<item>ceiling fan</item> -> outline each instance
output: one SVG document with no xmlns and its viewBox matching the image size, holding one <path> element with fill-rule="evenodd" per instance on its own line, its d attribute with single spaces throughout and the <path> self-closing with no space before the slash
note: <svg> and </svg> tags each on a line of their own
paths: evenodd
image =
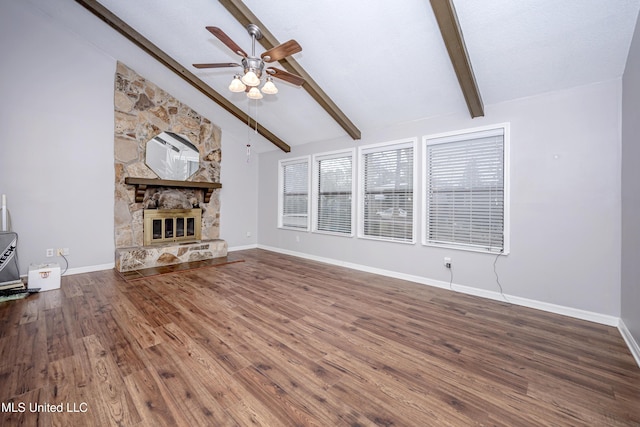
<svg viewBox="0 0 640 427">
<path fill-rule="evenodd" d="M 256 24 L 248 24 L 247 30 L 252 39 L 252 52 L 250 56 L 226 34 L 218 27 L 209 26 L 205 28 L 234 52 L 242 57 L 241 64 L 235 63 L 210 63 L 192 64 L 196 68 L 202 69 L 209 68 L 243 67 L 245 75 L 236 74 L 228 88 L 233 92 L 247 92 L 247 96 L 252 99 L 262 99 L 262 93 L 269 94 L 276 94 L 278 90 L 273 82 L 272 77 L 277 78 L 300 87 L 305 82 L 302 77 L 274 67 L 265 67 L 265 63 L 272 63 L 299 52 L 303 49 L 295 40 L 287 41 L 264 52 L 258 57 L 255 53 L 255 41 L 262 38 L 262 32 Z M 266 81 L 261 90 L 258 89 L 263 72 L 267 74 Z"/>
</svg>

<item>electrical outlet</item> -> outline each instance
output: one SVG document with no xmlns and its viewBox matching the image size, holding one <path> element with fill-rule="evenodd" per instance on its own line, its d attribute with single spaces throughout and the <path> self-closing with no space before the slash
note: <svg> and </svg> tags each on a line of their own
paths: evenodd
<svg viewBox="0 0 640 427">
<path fill-rule="evenodd" d="M 56 256 L 61 256 L 63 253 L 63 249 L 61 248 L 57 248 L 56 251 Z"/>
<path fill-rule="evenodd" d="M 447 268 L 451 268 L 452 266 L 452 261 L 450 257 L 444 257 L 444 266 Z"/>
<path fill-rule="evenodd" d="M 246 237 L 249 238 L 251 237 L 251 232 L 249 231 L 246 232 Z"/>
<path fill-rule="evenodd" d="M 53 248 L 49 248 L 47 249 L 46 250 L 46 257 L 53 257 L 54 255 L 54 250 Z"/>
</svg>

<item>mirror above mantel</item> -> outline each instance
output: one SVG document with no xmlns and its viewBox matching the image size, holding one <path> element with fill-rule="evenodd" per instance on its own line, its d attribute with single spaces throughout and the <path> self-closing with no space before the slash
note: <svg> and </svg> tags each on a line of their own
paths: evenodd
<svg viewBox="0 0 640 427">
<path fill-rule="evenodd" d="M 191 177 L 198 171 L 199 167 L 200 154 L 198 148 L 190 142 L 188 138 L 173 132 L 165 131 L 154 137 L 146 143 L 145 152 L 145 162 L 147 166 L 157 174 L 160 179 L 180 181 L 184 181 Z"/>
</svg>

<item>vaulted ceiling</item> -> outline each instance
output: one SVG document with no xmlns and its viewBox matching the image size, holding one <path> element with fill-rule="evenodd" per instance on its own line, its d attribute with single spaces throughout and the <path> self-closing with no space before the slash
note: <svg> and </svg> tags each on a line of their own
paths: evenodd
<svg viewBox="0 0 640 427">
<path fill-rule="evenodd" d="M 244 0 L 244 4 L 280 43 L 294 38 L 304 49 L 292 57 L 308 74 L 357 132 L 367 136 L 380 128 L 430 117 L 470 113 L 429 0 L 404 0 L 400 2 L 377 0 L 326 0 L 317 2 Z M 618 78 L 622 76 L 640 5 L 640 0 L 452 0 L 482 101 L 488 105 L 556 90 Z M 227 88 L 236 68 L 196 69 L 190 64 L 206 62 L 238 62 L 240 58 L 204 28 L 208 26 L 218 26 L 248 53 L 251 49 L 251 39 L 245 28 L 227 8 L 224 0 L 99 0 L 100 4 L 121 19 L 239 110 L 257 120 L 260 125 L 290 146 L 348 136 L 359 138 L 350 127 L 331 115 L 304 89 L 277 80 L 279 94 L 256 101 L 249 101 L 244 94 L 230 93 Z M 257 53 L 266 50 L 257 44 Z M 273 64 L 282 68 L 288 65 Z"/>
</svg>

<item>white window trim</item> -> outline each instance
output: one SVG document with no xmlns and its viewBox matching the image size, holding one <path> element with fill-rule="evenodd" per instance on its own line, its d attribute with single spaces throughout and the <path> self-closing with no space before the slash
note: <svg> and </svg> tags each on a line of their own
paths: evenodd
<svg viewBox="0 0 640 427">
<path fill-rule="evenodd" d="M 358 164 L 357 203 L 357 237 L 363 239 L 387 242 L 412 245 L 416 243 L 416 220 L 419 215 L 417 215 L 418 182 L 417 158 L 418 154 L 418 138 L 412 137 L 410 138 L 402 139 L 385 142 L 366 145 L 358 148 Z M 373 152 L 405 147 L 413 147 L 413 202 L 412 207 L 413 211 L 412 218 L 412 237 L 410 241 L 404 241 L 365 235 L 364 232 L 364 187 L 365 181 L 364 176 L 365 172 L 364 161 L 364 155 Z"/>
<path fill-rule="evenodd" d="M 504 237 L 502 254 L 507 255 L 510 251 L 510 152 L 510 122 L 486 126 L 423 136 L 421 158 L 422 156 L 422 193 L 426 192 L 428 187 L 427 178 L 428 171 L 427 158 L 427 145 L 435 143 L 431 140 L 452 137 L 452 138 L 466 134 L 488 131 L 502 128 L 504 133 L 503 139 L 504 173 L 504 210 L 503 229 Z M 421 219 L 422 231 L 422 245 L 427 246 L 455 249 L 473 252 L 490 253 L 495 253 L 479 248 L 451 244 L 434 243 L 428 242 L 428 228 L 426 227 L 428 211 L 426 194 L 421 194 L 422 200 L 422 215 Z M 442 140 L 438 143 L 443 143 L 448 141 Z"/>
<path fill-rule="evenodd" d="M 283 159 L 278 161 L 278 203 L 277 222 L 277 226 L 279 229 L 300 231 L 304 231 L 308 232 L 310 230 L 311 204 L 311 192 L 309 187 L 311 180 L 311 156 L 304 156 L 288 159 Z M 291 164 L 302 163 L 307 162 L 307 192 L 308 196 L 307 209 L 307 215 L 306 228 L 300 228 L 287 226 L 283 225 L 283 219 L 282 214 L 284 202 L 283 198 L 284 176 L 283 174 L 284 166 Z"/>
<path fill-rule="evenodd" d="M 345 150 L 339 150 L 315 154 L 313 155 L 312 170 L 312 186 L 311 209 L 313 219 L 312 224 L 312 232 L 321 234 L 325 234 L 344 237 L 353 237 L 355 234 L 356 220 L 355 222 L 356 214 L 356 164 L 355 149 L 349 149 Z M 351 192 L 352 196 L 351 205 L 351 233 L 339 233 L 321 230 L 318 230 L 318 215 L 317 215 L 319 191 L 319 179 L 318 174 L 319 170 L 318 161 L 336 158 L 347 157 L 351 157 L 351 168 L 352 175 Z"/>
</svg>

